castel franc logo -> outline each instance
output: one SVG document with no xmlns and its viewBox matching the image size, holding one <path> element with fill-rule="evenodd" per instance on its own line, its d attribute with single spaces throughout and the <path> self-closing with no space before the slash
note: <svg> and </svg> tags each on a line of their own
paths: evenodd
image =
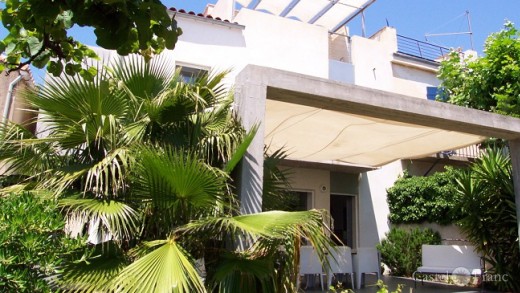
<svg viewBox="0 0 520 293">
<path fill-rule="evenodd" d="M 471 273 L 467 268 L 463 267 L 456 267 L 452 272 L 452 276 L 457 276 L 458 282 L 462 284 L 467 284 L 471 282 L 471 277 L 472 277 Z"/>
</svg>

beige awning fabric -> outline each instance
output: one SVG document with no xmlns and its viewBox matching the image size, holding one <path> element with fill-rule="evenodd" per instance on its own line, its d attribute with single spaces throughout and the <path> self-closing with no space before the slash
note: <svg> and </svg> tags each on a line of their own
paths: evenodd
<svg viewBox="0 0 520 293">
<path fill-rule="evenodd" d="M 328 163 L 333 162 L 369 166 L 380 166 L 399 159 L 424 157 L 441 151 L 454 150 L 483 141 L 485 137 L 481 136 L 439 129 L 434 126 L 428 127 L 363 116 L 272 100 L 267 99 L 266 104 L 265 142 L 272 149 L 285 148 L 289 154 L 289 159 L 296 160 Z"/>
</svg>

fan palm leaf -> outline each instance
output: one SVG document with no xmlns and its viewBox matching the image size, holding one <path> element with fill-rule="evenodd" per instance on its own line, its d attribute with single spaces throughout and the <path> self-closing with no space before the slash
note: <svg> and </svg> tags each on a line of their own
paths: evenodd
<svg viewBox="0 0 520 293">
<path fill-rule="evenodd" d="M 246 236 L 252 239 L 267 238 L 284 239 L 289 236 L 292 237 L 302 237 L 308 240 L 317 249 L 321 259 L 325 259 L 324 255 L 330 249 L 332 242 L 324 229 L 330 230 L 325 224 L 327 220 L 322 211 L 314 210 L 309 211 L 293 212 L 276 211 L 264 212 L 255 214 L 241 215 L 233 217 L 220 217 L 197 220 L 179 228 L 176 232 L 198 235 L 214 235 L 217 233 L 228 234 L 232 235 L 232 240 L 236 236 Z"/>
<path fill-rule="evenodd" d="M 39 140 L 29 131 L 21 125 L 10 122 L 0 126 L 0 133 L 2 133 L 2 139 L 0 142 L 0 160 L 8 169 L 10 173 L 24 175 L 28 177 L 32 177 L 48 170 L 59 164 L 61 160 L 54 145 L 48 142 Z"/>
<path fill-rule="evenodd" d="M 132 198 L 148 203 L 159 210 L 167 210 L 174 225 L 184 224 L 198 217 L 213 216 L 222 212 L 222 208 L 229 200 L 226 196 L 227 182 L 228 178 L 226 174 L 219 169 L 209 166 L 194 155 L 169 148 L 162 148 L 149 146 L 137 148 L 135 157 L 139 157 L 134 168 L 133 175 Z"/>
<path fill-rule="evenodd" d="M 59 205 L 67 211 L 67 224 L 70 228 L 77 227 L 75 231 L 82 231 L 85 225 L 89 225 L 92 227 L 97 227 L 96 231 L 90 236 L 101 242 L 106 238 L 118 241 L 133 239 L 137 237 L 140 231 L 141 219 L 141 215 L 133 208 L 125 203 L 112 200 L 103 200 L 88 198 L 64 198 L 59 201 Z"/>
<path fill-rule="evenodd" d="M 215 269 L 215 272 L 209 282 L 208 286 L 214 290 L 211 291 L 222 293 L 245 292 L 275 292 L 274 288 L 273 273 L 275 269 L 273 265 L 273 259 L 266 257 L 256 257 L 252 256 L 247 252 L 241 252 L 237 253 L 226 253 L 220 257 L 219 262 Z"/>
<path fill-rule="evenodd" d="M 110 282 L 109 287 L 118 292 L 173 292 L 177 293 L 206 292 L 203 283 L 194 266 L 190 255 L 173 239 L 159 240 L 145 243 L 147 248 L 159 246 L 151 252 L 140 258 L 124 269 Z"/>
<path fill-rule="evenodd" d="M 80 260 L 70 263 L 63 268 L 61 273 L 53 277 L 49 280 L 51 284 L 61 291 L 68 292 L 83 292 L 87 293 L 94 292 L 107 292 L 109 282 L 115 278 L 119 272 L 127 266 L 129 262 L 118 245 L 111 241 L 100 244 L 88 249 Z"/>
</svg>

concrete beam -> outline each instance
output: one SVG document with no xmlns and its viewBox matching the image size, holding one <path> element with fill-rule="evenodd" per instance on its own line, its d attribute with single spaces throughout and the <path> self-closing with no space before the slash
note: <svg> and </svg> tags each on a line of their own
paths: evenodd
<svg viewBox="0 0 520 293">
<path fill-rule="evenodd" d="M 269 99 L 315 107 L 330 110 L 401 122 L 414 124 L 476 135 L 501 138 L 510 140 L 520 138 L 520 119 L 463 107 L 441 102 L 434 101 L 377 90 L 351 84 L 345 84 L 324 79 L 270 68 L 248 65 L 243 72 L 249 71 L 257 77 L 263 79 L 267 87 L 267 98 Z"/>
</svg>

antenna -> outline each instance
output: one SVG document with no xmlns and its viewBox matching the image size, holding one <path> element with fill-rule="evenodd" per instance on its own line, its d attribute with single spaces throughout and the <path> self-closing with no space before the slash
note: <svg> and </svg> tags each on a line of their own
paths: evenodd
<svg viewBox="0 0 520 293">
<path fill-rule="evenodd" d="M 474 50 L 473 37 L 473 31 L 472 33 L 470 14 L 469 10 L 465 10 L 467 11 L 462 15 L 455 18 L 456 19 L 462 16 L 466 16 L 467 19 L 468 31 L 464 32 L 453 32 L 443 33 L 429 34 L 425 34 L 425 38 L 427 42 L 428 41 L 428 37 L 442 36 L 459 35 L 469 35 L 470 41 L 471 49 Z"/>
</svg>

